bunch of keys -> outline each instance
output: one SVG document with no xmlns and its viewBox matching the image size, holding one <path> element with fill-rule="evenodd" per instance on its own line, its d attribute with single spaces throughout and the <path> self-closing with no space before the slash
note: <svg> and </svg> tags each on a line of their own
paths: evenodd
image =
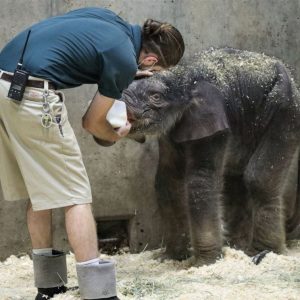
<svg viewBox="0 0 300 300">
<path fill-rule="evenodd" d="M 43 109 L 43 113 L 41 119 L 41 123 L 44 128 L 50 128 L 53 122 L 52 117 L 50 113 L 50 106 L 47 100 L 47 98 L 49 94 L 48 90 L 45 90 L 43 94 L 43 100 L 44 100 L 42 108 Z"/>
</svg>

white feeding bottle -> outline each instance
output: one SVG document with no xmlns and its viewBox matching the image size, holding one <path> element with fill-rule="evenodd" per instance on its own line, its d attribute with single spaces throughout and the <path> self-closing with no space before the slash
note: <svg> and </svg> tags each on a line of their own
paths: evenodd
<svg viewBox="0 0 300 300">
<path fill-rule="evenodd" d="M 107 114 L 106 119 L 111 125 L 114 128 L 118 128 L 126 125 L 127 119 L 127 114 L 126 105 L 123 101 L 115 100 L 114 103 L 110 109 Z"/>
</svg>

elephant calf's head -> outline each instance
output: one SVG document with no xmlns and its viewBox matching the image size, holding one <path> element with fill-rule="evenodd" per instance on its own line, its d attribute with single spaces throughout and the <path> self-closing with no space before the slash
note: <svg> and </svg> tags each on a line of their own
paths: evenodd
<svg viewBox="0 0 300 300">
<path fill-rule="evenodd" d="M 128 119 L 132 125 L 129 137 L 134 137 L 140 134 L 145 135 L 159 135 L 166 132 L 174 124 L 184 108 L 185 103 L 180 96 L 180 92 L 175 86 L 176 79 L 172 73 L 165 71 L 148 78 L 139 79 L 135 81 L 123 92 L 122 99 L 126 104 L 128 113 Z"/>
</svg>

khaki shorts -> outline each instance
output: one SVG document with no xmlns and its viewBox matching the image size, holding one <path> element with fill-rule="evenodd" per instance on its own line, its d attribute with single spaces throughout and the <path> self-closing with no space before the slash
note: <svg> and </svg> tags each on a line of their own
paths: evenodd
<svg viewBox="0 0 300 300">
<path fill-rule="evenodd" d="M 34 210 L 42 210 L 92 202 L 90 183 L 83 163 L 80 149 L 72 128 L 69 123 L 66 109 L 63 99 L 63 94 L 49 90 L 49 95 L 47 99 L 50 105 L 53 122 L 50 128 L 45 128 L 41 125 L 43 97 L 44 89 L 27 87 L 22 102 L 15 101 L 7 97 L 10 82 L 0 79 L 0 177 L 4 198 L 11 201 L 25 199 L 30 199 Z"/>
</svg>

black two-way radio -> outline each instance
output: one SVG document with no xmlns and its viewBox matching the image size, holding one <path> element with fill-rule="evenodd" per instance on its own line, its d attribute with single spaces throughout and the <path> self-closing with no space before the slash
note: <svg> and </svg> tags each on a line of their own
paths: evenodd
<svg viewBox="0 0 300 300">
<path fill-rule="evenodd" d="M 8 97 L 18 101 L 21 101 L 23 97 L 26 86 L 28 80 L 29 74 L 28 72 L 22 69 L 23 61 L 24 54 L 26 49 L 31 30 L 29 30 L 27 36 L 23 49 L 20 59 L 17 65 L 17 67 L 14 73 L 8 93 Z"/>
</svg>

